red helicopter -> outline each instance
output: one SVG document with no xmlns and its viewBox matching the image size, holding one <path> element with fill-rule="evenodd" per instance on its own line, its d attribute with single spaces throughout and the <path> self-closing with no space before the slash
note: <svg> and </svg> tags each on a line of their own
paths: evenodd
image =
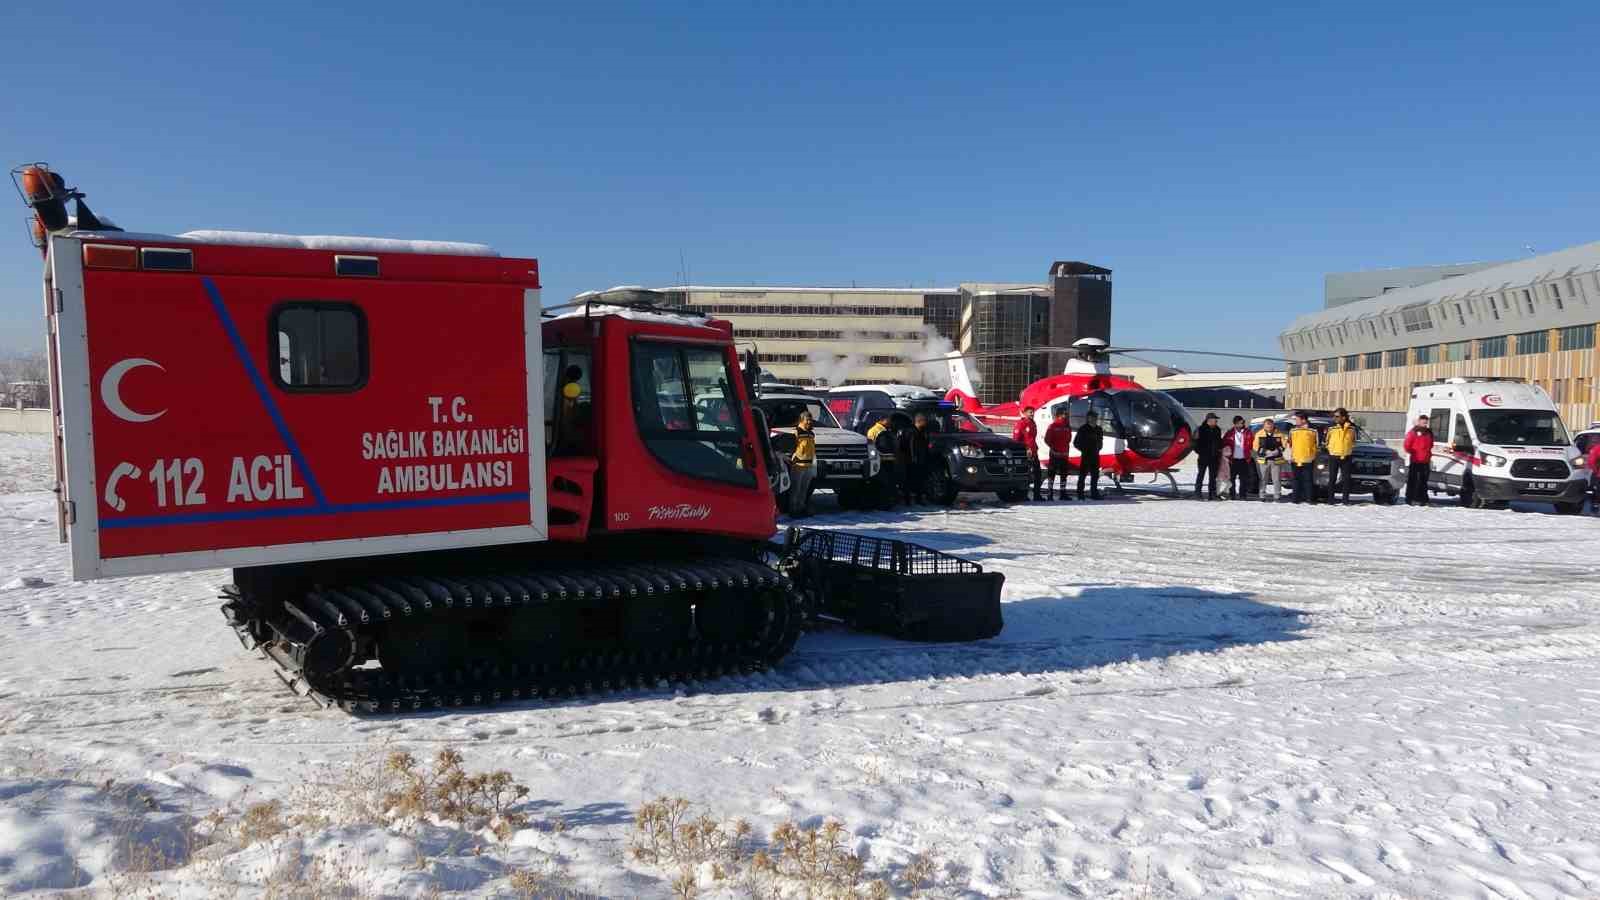
<svg viewBox="0 0 1600 900">
<path fill-rule="evenodd" d="M 1099 464 L 1102 471 L 1113 474 L 1116 485 L 1139 473 L 1167 474 L 1191 449 L 1191 426 L 1183 405 L 1167 394 L 1142 387 L 1132 379 L 1111 373 L 1109 358 L 1113 354 L 1160 353 L 1213 356 L 1284 362 L 1274 357 L 1204 351 L 1145 348 L 1110 348 L 1105 340 L 1084 337 L 1069 347 L 1042 347 L 973 355 L 983 358 L 1066 351 L 1073 354 L 1063 373 L 1040 379 L 1023 390 L 1018 401 L 986 406 L 980 405 L 965 363 L 965 355 L 953 351 L 944 358 L 918 362 L 948 364 L 951 386 L 945 398 L 993 429 L 1008 431 L 1021 419 L 1021 408 L 1032 406 L 1037 427 L 1040 459 L 1049 458 L 1043 437 L 1057 410 L 1066 409 L 1074 432 L 1083 425 L 1089 410 L 1094 410 L 1106 436 Z M 1079 466 L 1078 450 L 1072 449 L 1072 466 Z"/>
</svg>

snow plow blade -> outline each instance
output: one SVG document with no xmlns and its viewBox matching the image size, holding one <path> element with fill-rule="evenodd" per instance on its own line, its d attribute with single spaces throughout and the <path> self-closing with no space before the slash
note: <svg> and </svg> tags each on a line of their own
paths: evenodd
<svg viewBox="0 0 1600 900">
<path fill-rule="evenodd" d="M 845 622 L 851 627 L 915 641 L 948 642 L 979 640 L 997 636 L 1003 627 L 1000 600 L 1005 575 L 986 571 L 976 563 L 912 543 L 857 534 L 790 527 L 784 541 L 785 571 L 820 615 Z"/>
</svg>

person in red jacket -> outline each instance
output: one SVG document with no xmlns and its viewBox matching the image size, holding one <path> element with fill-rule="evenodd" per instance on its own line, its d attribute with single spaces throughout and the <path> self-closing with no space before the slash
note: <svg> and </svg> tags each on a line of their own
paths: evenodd
<svg viewBox="0 0 1600 900">
<path fill-rule="evenodd" d="M 1040 502 L 1044 499 L 1040 492 L 1041 483 L 1043 475 L 1039 459 L 1037 426 L 1034 420 L 1035 407 L 1025 405 L 1021 410 L 1022 417 L 1014 427 L 1011 437 L 1025 446 L 1032 473 L 1032 500 Z"/>
<path fill-rule="evenodd" d="M 1072 443 L 1070 426 L 1067 417 L 1067 411 L 1064 407 L 1057 409 L 1053 422 L 1046 430 L 1044 439 L 1050 453 L 1049 472 L 1050 489 L 1048 495 L 1051 500 L 1056 499 L 1056 483 L 1059 475 L 1060 492 L 1059 499 L 1068 500 L 1067 476 Z"/>
<path fill-rule="evenodd" d="M 1428 506 L 1428 481 L 1431 470 L 1432 451 L 1435 442 L 1428 415 L 1420 415 L 1413 428 L 1407 432 L 1403 442 L 1403 450 L 1407 454 L 1409 467 L 1406 500 L 1408 505 Z"/>
<path fill-rule="evenodd" d="M 1587 457 L 1587 463 L 1590 474 L 1590 487 L 1592 496 L 1591 505 L 1592 510 L 1596 515 L 1600 515 L 1600 440 L 1596 440 L 1589 450 Z"/>
</svg>

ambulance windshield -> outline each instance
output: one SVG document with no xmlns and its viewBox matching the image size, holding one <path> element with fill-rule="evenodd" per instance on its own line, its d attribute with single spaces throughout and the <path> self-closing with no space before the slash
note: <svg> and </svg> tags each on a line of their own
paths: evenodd
<svg viewBox="0 0 1600 900">
<path fill-rule="evenodd" d="M 1470 412 L 1473 424 L 1479 443 L 1506 446 L 1563 446 L 1569 444 L 1569 438 L 1557 414 L 1547 410 L 1484 409 Z"/>
</svg>

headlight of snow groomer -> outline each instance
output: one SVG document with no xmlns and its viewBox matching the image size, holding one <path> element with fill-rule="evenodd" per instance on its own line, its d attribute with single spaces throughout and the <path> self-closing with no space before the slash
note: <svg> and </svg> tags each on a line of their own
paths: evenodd
<svg viewBox="0 0 1600 900">
<path fill-rule="evenodd" d="M 972 445 L 961 445 L 958 449 L 958 453 L 963 457 L 973 459 L 982 458 L 984 455 L 982 448 Z"/>
</svg>

